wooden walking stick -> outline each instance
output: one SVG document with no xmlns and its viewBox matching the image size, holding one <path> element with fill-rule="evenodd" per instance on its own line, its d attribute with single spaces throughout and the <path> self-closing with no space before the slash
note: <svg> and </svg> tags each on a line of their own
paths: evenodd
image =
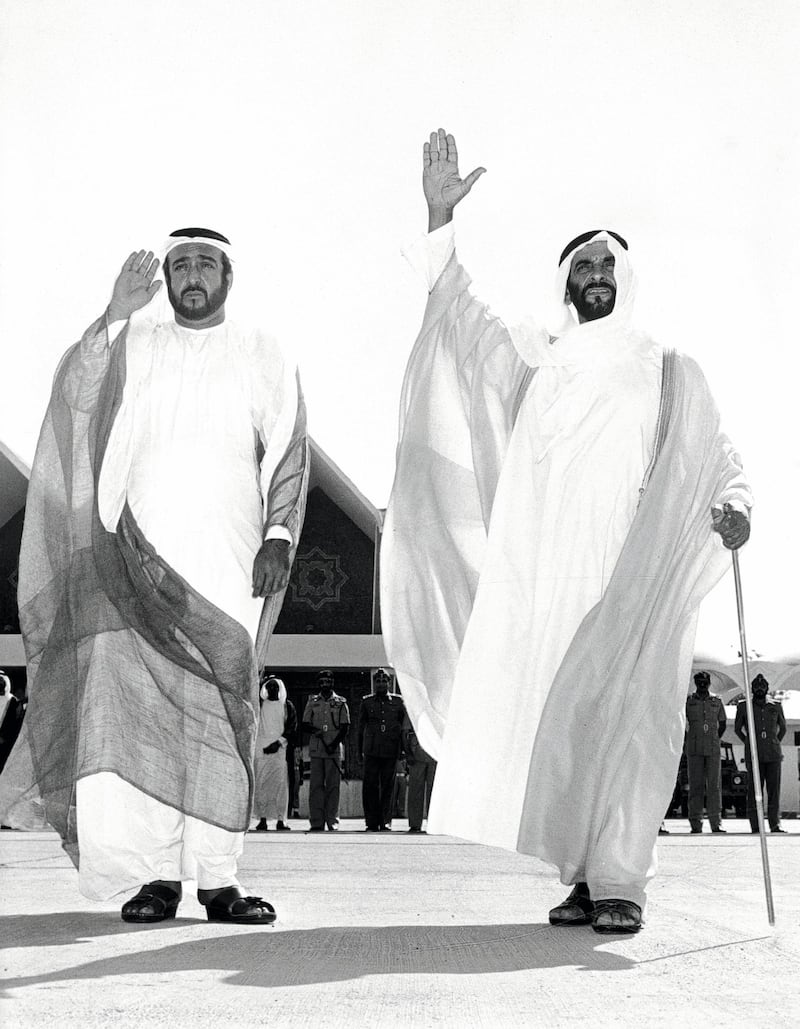
<svg viewBox="0 0 800 1029">
<path fill-rule="evenodd" d="M 763 803 L 754 721 L 754 715 L 747 652 L 741 578 L 738 555 L 738 550 L 731 550 L 733 564 L 740 642 L 740 649 L 744 680 L 751 772 L 751 787 L 753 791 L 757 816 L 769 926 L 775 926 L 775 919 L 770 871 L 764 822 Z"/>
</svg>

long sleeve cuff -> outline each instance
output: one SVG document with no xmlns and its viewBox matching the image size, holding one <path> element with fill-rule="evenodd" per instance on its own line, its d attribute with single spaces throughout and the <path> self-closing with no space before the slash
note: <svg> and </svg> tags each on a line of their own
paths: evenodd
<svg viewBox="0 0 800 1029">
<path fill-rule="evenodd" d="M 721 510 L 724 503 L 730 504 L 732 509 L 745 515 L 750 520 L 750 510 L 752 506 L 752 497 L 747 490 L 743 490 L 724 494 L 722 499 L 714 505 L 715 509 Z"/>
<path fill-rule="evenodd" d="M 286 540 L 291 546 L 294 542 L 292 533 L 285 526 L 279 525 L 273 525 L 268 527 L 264 537 L 265 540 L 272 539 L 279 539 Z"/>
<path fill-rule="evenodd" d="M 713 506 L 721 509 L 726 502 L 736 511 L 745 514 L 749 521 L 750 511 L 753 506 L 753 496 L 751 488 L 743 469 L 741 458 L 729 440 L 724 435 L 722 439 L 726 458 L 730 472 L 728 479 Z"/>
<path fill-rule="evenodd" d="M 109 346 L 113 343 L 127 323 L 125 319 L 119 319 L 109 323 L 107 316 L 106 315 L 106 323 Z"/>
<path fill-rule="evenodd" d="M 450 259 L 455 249 L 455 223 L 451 221 L 435 231 L 421 235 L 401 251 L 413 269 L 426 281 L 429 293 L 434 286 Z"/>
</svg>

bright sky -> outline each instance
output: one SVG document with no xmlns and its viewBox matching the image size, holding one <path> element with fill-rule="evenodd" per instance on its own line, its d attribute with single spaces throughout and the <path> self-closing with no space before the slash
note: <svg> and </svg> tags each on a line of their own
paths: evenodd
<svg viewBox="0 0 800 1029">
<path fill-rule="evenodd" d="M 0 438 L 30 463 L 56 360 L 105 307 L 118 267 L 131 249 L 158 247 L 170 230 L 190 223 L 226 232 L 237 247 L 236 294 L 251 297 L 261 323 L 299 351 L 312 435 L 376 506 L 385 506 L 391 486 L 399 388 L 424 305 L 424 289 L 400 257 L 400 247 L 424 227 L 419 154 L 429 131 L 441 124 L 456 134 L 464 172 L 481 163 L 489 169 L 458 211 L 459 250 L 482 296 L 502 315 L 547 314 L 557 256 L 565 242 L 583 229 L 608 225 L 627 237 L 640 282 L 638 322 L 660 340 L 696 356 L 712 385 L 728 432 L 744 455 L 757 497 L 753 539 L 743 556 L 750 647 L 771 657 L 800 654 L 795 583 L 800 564 L 787 530 L 800 499 L 794 404 L 798 370 L 796 312 L 800 243 L 800 146 L 792 98 L 797 98 L 800 7 L 794 0 L 571 1 L 331 0 L 5 0 L 0 59 L 0 113 L 5 144 L 0 176 L 0 332 L 3 380 Z M 704 607 L 698 649 L 733 662 L 738 642 L 730 577 Z"/>
</svg>

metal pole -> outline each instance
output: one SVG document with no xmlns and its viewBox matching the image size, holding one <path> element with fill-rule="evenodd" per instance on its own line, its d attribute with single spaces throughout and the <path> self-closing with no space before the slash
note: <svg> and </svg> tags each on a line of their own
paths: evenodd
<svg viewBox="0 0 800 1029">
<path fill-rule="evenodd" d="M 753 790 L 757 817 L 769 926 L 775 926 L 775 917 L 763 809 L 763 804 L 757 748 L 754 725 L 754 715 L 748 662 L 740 568 L 737 550 L 731 550 L 732 555 L 739 629 L 741 658 L 744 677 L 745 693 L 751 773 L 751 786 Z"/>
</svg>

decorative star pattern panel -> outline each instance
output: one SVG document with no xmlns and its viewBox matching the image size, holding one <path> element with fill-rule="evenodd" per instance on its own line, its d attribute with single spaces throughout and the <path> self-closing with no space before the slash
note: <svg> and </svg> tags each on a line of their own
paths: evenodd
<svg viewBox="0 0 800 1029">
<path fill-rule="evenodd" d="M 339 602 L 342 588 L 350 579 L 342 569 L 339 556 L 328 554 L 320 548 L 316 546 L 307 551 L 298 552 L 295 564 L 297 573 L 292 576 L 290 587 L 292 600 L 297 603 L 305 604 L 315 611 L 319 611 L 325 604 Z"/>
</svg>

